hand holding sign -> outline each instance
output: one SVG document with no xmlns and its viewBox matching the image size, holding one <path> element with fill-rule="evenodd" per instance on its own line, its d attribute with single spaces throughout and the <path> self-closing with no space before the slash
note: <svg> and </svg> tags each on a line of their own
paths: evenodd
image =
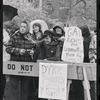
<svg viewBox="0 0 100 100">
<path fill-rule="evenodd" d="M 20 55 L 22 55 L 26 52 L 25 49 L 21 49 L 20 51 Z"/>
<path fill-rule="evenodd" d="M 62 56 L 61 60 L 62 59 L 64 61 L 76 63 L 82 63 L 83 61 L 83 54 L 84 56 L 83 51 L 84 53 L 83 48 L 83 40 L 81 30 L 77 27 L 69 27 L 67 28 L 66 26 L 65 31 L 65 39 L 63 47 Z"/>
<path fill-rule="evenodd" d="M 32 50 L 27 51 L 33 60 L 34 51 L 33 48 Z"/>
</svg>

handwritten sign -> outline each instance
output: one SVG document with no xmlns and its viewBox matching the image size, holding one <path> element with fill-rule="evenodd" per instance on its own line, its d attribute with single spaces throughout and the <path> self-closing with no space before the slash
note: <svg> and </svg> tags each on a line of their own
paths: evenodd
<svg viewBox="0 0 100 100">
<path fill-rule="evenodd" d="M 37 76 L 38 72 L 37 67 L 38 65 L 36 63 L 28 62 L 17 62 L 11 61 L 7 61 L 5 62 L 4 60 L 3 65 L 3 74 L 15 75 L 26 76 Z"/>
<path fill-rule="evenodd" d="M 81 30 L 77 27 L 69 27 L 67 28 L 66 26 L 65 31 L 65 39 L 63 47 L 62 55 L 61 59 L 64 61 L 76 63 L 82 63 L 83 61 L 84 56 L 83 52 L 84 54 L 83 47 L 83 40 Z"/>
<path fill-rule="evenodd" d="M 61 99 L 65 100 L 66 99 L 67 91 L 67 86 L 66 88 L 67 84 L 67 64 L 53 63 L 40 63 L 39 66 L 39 98 L 44 98 L 57 99 Z"/>
</svg>

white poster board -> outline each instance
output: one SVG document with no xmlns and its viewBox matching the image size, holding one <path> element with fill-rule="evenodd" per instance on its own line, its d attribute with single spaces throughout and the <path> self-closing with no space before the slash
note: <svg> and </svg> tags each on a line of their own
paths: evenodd
<svg viewBox="0 0 100 100">
<path fill-rule="evenodd" d="M 62 52 L 62 57 L 60 58 L 64 61 L 76 63 L 82 63 L 84 58 L 84 54 L 83 43 L 83 39 L 81 29 L 80 29 L 77 27 L 69 27 L 67 28 L 66 26 L 65 31 L 65 39 Z"/>
<path fill-rule="evenodd" d="M 66 100 L 67 96 L 66 98 L 67 94 L 67 64 L 62 64 L 56 63 L 58 64 L 54 63 L 39 63 L 39 98 L 44 98 L 55 99 L 59 99 Z"/>
</svg>

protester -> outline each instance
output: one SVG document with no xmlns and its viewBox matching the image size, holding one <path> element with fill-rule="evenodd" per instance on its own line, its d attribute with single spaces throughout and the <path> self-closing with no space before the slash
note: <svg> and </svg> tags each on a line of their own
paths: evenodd
<svg viewBox="0 0 100 100">
<path fill-rule="evenodd" d="M 62 45 L 60 42 L 61 41 L 55 41 L 54 39 L 55 33 L 53 31 L 47 30 L 44 32 L 43 38 L 44 42 L 43 40 L 41 47 L 43 51 L 42 55 L 43 53 L 42 57 L 43 56 L 44 59 L 49 60 L 56 61 L 60 61 L 61 59 Z"/>
<path fill-rule="evenodd" d="M 43 32 L 42 34 L 41 25 L 38 23 L 34 23 L 33 26 L 33 35 L 32 33 L 33 39 L 37 40 L 41 40 L 42 38 Z"/>
<path fill-rule="evenodd" d="M 89 51 L 89 47 L 91 39 L 90 33 L 89 29 L 87 25 L 82 26 L 78 27 L 82 30 L 82 34 L 84 41 L 83 39 L 84 51 L 84 61 L 82 62 L 86 62 L 89 63 L 89 54 L 88 56 Z"/>
<path fill-rule="evenodd" d="M 38 54 L 43 54 L 41 56 L 43 57 L 38 59 L 45 60 L 60 61 L 61 59 L 60 55 L 61 57 L 62 44 L 61 46 L 60 42 L 56 41 L 54 41 L 53 37 L 55 36 L 54 32 L 49 30 L 46 30 L 43 35 L 42 37 L 42 41 L 36 44 L 38 49 L 40 48 L 42 50 L 38 51 L 41 52 Z M 39 100 L 38 95 L 38 82 L 39 78 L 35 77 L 37 78 L 33 78 L 34 81 L 35 79 L 35 84 L 33 80 L 33 86 L 34 84 L 33 88 L 34 87 L 36 91 L 35 92 L 35 96 L 33 92 L 33 99 L 37 100 L 38 98 Z"/>
<path fill-rule="evenodd" d="M 64 41 L 65 32 L 64 31 L 64 24 L 62 22 L 58 22 L 54 25 L 53 30 L 54 31 L 56 35 L 55 38 L 58 40 Z"/>
<path fill-rule="evenodd" d="M 27 39 L 27 34 L 28 36 L 29 30 L 28 23 L 26 21 L 22 21 L 24 22 L 21 22 L 19 31 L 11 38 L 10 39 L 8 43 L 8 47 L 6 48 L 6 52 L 10 54 L 11 58 L 10 57 L 10 61 L 14 61 L 27 62 L 35 62 L 37 59 L 37 52 L 35 48 L 35 45 Z M 30 78 L 26 76 L 20 76 L 10 75 L 10 79 L 9 82 L 6 83 L 5 92 L 5 100 L 19 100 L 17 99 L 23 100 L 27 100 L 29 93 L 29 82 Z"/>
<path fill-rule="evenodd" d="M 30 34 L 32 34 L 31 37 L 35 44 L 39 44 L 42 40 L 43 33 L 41 27 L 42 26 L 38 23 L 34 23 L 33 26 L 33 32 Z M 38 91 L 38 82 L 39 78 L 38 77 L 34 77 L 32 78 L 31 79 L 29 85 L 30 93 L 28 99 L 29 100 L 34 99 L 32 98 L 37 99 L 38 99 L 37 91 L 38 93 L 37 89 Z M 42 59 L 42 52 L 40 51 L 42 51 L 40 47 L 38 45 L 36 46 L 38 54 L 38 59 Z"/>
<path fill-rule="evenodd" d="M 96 44 L 97 40 L 97 36 L 95 34 L 91 39 L 89 49 L 89 57 L 90 63 L 96 63 L 97 61 L 97 49 L 96 51 L 97 47 L 97 42 Z"/>
<path fill-rule="evenodd" d="M 91 39 L 89 49 L 89 57 L 90 63 L 97 63 L 97 40 L 96 29 L 95 32 L 94 30 L 95 34 Z M 96 82 L 92 81 L 90 82 L 91 86 L 91 94 L 92 100 L 97 100 L 96 95 L 97 94 L 96 91 L 97 90 L 96 86 Z"/>
<path fill-rule="evenodd" d="M 89 47 L 91 39 L 90 33 L 89 29 L 87 25 L 82 26 L 78 27 L 81 29 L 83 38 L 84 54 L 84 58 L 83 62 L 88 63 L 89 63 L 89 53 L 88 55 L 89 51 Z M 77 81 L 73 81 L 73 85 L 72 83 L 73 86 L 72 86 L 74 93 L 73 91 L 74 97 L 72 98 L 75 98 L 77 100 L 84 100 L 84 89 L 83 91 L 84 88 L 82 82 L 83 81 L 78 80 Z"/>
</svg>

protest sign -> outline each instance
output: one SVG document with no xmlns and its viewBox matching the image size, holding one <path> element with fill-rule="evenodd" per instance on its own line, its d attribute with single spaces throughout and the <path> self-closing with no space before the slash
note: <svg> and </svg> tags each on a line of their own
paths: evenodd
<svg viewBox="0 0 100 100">
<path fill-rule="evenodd" d="M 62 52 L 62 57 L 60 58 L 64 61 L 76 63 L 82 63 L 83 62 L 84 54 L 83 43 L 83 39 L 81 31 L 78 27 L 69 27 L 67 28 L 66 26 L 65 31 L 65 39 Z"/>
<path fill-rule="evenodd" d="M 38 74 L 38 69 L 37 71 L 38 64 L 30 62 L 20 62 L 8 61 L 4 61 L 3 64 L 3 74 L 14 75 L 27 76 L 37 76 Z"/>
<path fill-rule="evenodd" d="M 67 86 L 66 88 L 67 84 L 67 64 L 53 63 L 39 63 L 39 98 L 44 98 L 55 99 L 59 99 L 66 100 L 67 94 Z"/>
</svg>

